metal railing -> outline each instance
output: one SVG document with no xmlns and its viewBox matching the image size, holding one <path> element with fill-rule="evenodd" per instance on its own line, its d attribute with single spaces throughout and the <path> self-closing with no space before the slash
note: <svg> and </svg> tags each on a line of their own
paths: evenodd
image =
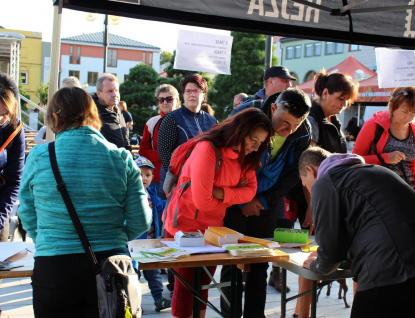
<svg viewBox="0 0 415 318">
<path fill-rule="evenodd" d="M 43 113 L 46 114 L 47 110 L 33 102 L 25 97 L 26 96 L 20 95 L 20 99 L 34 107 Z"/>
</svg>

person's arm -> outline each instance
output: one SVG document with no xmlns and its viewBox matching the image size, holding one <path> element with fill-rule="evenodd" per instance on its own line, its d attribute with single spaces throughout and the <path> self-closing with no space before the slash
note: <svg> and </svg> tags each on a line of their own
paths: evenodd
<svg viewBox="0 0 415 318">
<path fill-rule="evenodd" d="M 133 123 L 133 119 L 131 113 L 130 114 L 127 110 L 126 112 L 126 116 L 125 120 L 126 124 L 126 128 L 129 129 L 132 127 Z"/>
<path fill-rule="evenodd" d="M 313 146 L 317 145 L 319 138 L 319 130 L 318 125 L 316 121 L 313 117 L 309 116 L 307 118 L 310 124 L 311 128 L 311 140 L 312 146 Z"/>
<path fill-rule="evenodd" d="M 311 209 L 316 231 L 316 242 L 319 246 L 317 253 L 319 257 L 310 264 L 310 270 L 318 274 L 324 275 L 329 274 L 337 269 L 341 262 L 347 258 L 347 253 L 349 249 L 349 244 L 347 238 L 347 231 L 345 221 L 340 209 L 342 199 L 339 195 L 339 193 L 332 183 L 331 179 L 324 175 L 312 188 L 311 197 Z"/>
<path fill-rule="evenodd" d="M 174 151 L 177 143 L 178 134 L 177 133 L 177 125 L 173 116 L 170 112 L 164 118 L 160 125 L 158 133 L 157 144 L 157 148 L 158 154 L 160 158 L 165 171 L 168 171 L 168 169 L 173 151 Z"/>
<path fill-rule="evenodd" d="M 298 165 L 299 159 L 301 155 L 310 145 L 311 140 L 310 135 L 306 132 L 304 132 L 304 136 L 297 140 L 294 146 L 292 165 L 287 168 L 285 172 L 270 189 L 257 194 L 257 197 L 265 209 L 266 210 L 271 206 L 275 206 L 284 194 L 286 193 L 297 184 L 300 180 L 298 169 Z"/>
<path fill-rule="evenodd" d="M 34 142 L 37 144 L 44 144 L 46 142 L 45 138 L 46 128 L 48 127 L 44 126 L 38 131 L 38 132 L 34 139 Z"/>
<path fill-rule="evenodd" d="M 140 170 L 134 162 L 130 153 L 124 152 L 123 155 L 126 163 L 127 187 L 124 210 L 125 216 L 125 231 L 128 237 L 128 240 L 133 240 L 148 230 L 152 221 L 152 211 L 148 203 L 148 198 L 142 183 L 141 174 Z"/>
<path fill-rule="evenodd" d="M 25 138 L 24 131 L 22 128 L 19 133 L 14 137 L 12 146 L 7 152 L 7 163 L 3 169 L 3 177 L 5 180 L 5 184 L 0 190 L 0 231 L 2 230 L 12 210 L 13 205 L 17 199 L 19 190 L 19 187 L 24 166 L 25 152 Z"/>
<path fill-rule="evenodd" d="M 156 164 L 160 162 L 161 161 L 157 150 L 153 149 L 151 142 L 151 134 L 148 128 L 148 121 L 144 128 L 143 135 L 140 145 L 139 152 L 140 155 L 143 156 L 148 159 L 154 164 Z"/>
<path fill-rule="evenodd" d="M 352 152 L 361 156 L 364 158 L 366 163 L 371 164 L 382 165 L 377 155 L 373 154 L 368 155 L 371 151 L 371 147 L 373 143 L 377 124 L 374 117 L 373 117 L 366 121 L 361 130 L 357 138 L 353 148 Z M 383 159 L 386 163 L 390 163 L 387 153 L 378 153 Z M 382 135 L 388 133 L 387 131 L 383 131 Z"/>
<path fill-rule="evenodd" d="M 234 204 L 242 203 L 252 199 L 254 197 L 257 187 L 255 172 L 250 170 L 245 176 L 240 176 L 247 178 L 248 182 L 246 186 L 237 188 L 238 183 L 233 186 L 223 187 L 224 195 L 224 200 L 215 199 L 213 195 L 213 190 L 215 174 L 215 168 L 217 161 L 215 151 L 209 142 L 202 142 L 197 144 L 192 153 L 193 161 L 198 163 L 197 165 L 193 165 L 190 173 L 191 185 L 190 189 L 192 193 L 193 202 L 198 209 L 201 210 L 213 211 L 214 210 L 228 207 Z M 222 165 L 219 169 L 224 173 L 226 173 L 226 166 Z"/>
</svg>

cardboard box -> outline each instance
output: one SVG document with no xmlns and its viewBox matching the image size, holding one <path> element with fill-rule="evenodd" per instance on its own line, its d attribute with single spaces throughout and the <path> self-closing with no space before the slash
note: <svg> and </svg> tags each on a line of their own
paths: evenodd
<svg viewBox="0 0 415 318">
<path fill-rule="evenodd" d="M 293 229 L 280 228 L 276 228 L 274 232 L 274 241 L 278 242 L 291 243 L 295 243 L 306 244 L 308 239 L 308 235 L 309 231 L 308 230 L 298 229 L 294 229 L 297 232 L 302 232 L 300 233 L 294 233 L 289 231 Z"/>
<path fill-rule="evenodd" d="M 174 237 L 177 244 L 181 247 L 196 247 L 205 246 L 205 240 L 204 236 L 200 233 L 196 232 L 187 232 L 177 231 Z"/>
</svg>

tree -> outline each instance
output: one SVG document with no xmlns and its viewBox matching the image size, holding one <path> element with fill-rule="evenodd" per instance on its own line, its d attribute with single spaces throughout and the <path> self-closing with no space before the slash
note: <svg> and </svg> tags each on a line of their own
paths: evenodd
<svg viewBox="0 0 415 318">
<path fill-rule="evenodd" d="M 49 84 L 48 82 L 44 83 L 42 81 L 40 88 L 37 89 L 36 94 L 40 101 L 45 105 L 47 104 L 48 96 L 48 92 Z"/>
<path fill-rule="evenodd" d="M 171 63 L 173 55 L 172 54 L 172 53 L 165 51 L 164 50 L 161 54 L 160 65 L 161 63 L 161 65 L 166 63 L 169 62 Z"/>
<path fill-rule="evenodd" d="M 231 57 L 231 75 L 221 75 L 216 76 L 213 87 L 209 95 L 209 101 L 215 109 L 215 117 L 219 120 L 223 119 L 229 114 L 232 109 L 234 95 L 241 93 L 253 94 L 263 87 L 264 62 L 265 58 L 265 47 L 266 35 L 236 32 L 231 32 L 231 35 L 234 36 Z M 278 61 L 276 57 L 273 56 L 272 65 L 277 65 Z"/>
</svg>

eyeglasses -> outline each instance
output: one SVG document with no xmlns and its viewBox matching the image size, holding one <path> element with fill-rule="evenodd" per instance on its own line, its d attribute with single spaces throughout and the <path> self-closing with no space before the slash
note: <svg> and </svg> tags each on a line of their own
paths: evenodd
<svg viewBox="0 0 415 318">
<path fill-rule="evenodd" d="M 187 95 L 195 94 L 196 95 L 203 93 L 203 90 L 199 89 L 187 89 L 183 91 L 185 92 L 184 93 Z"/>
<path fill-rule="evenodd" d="M 166 100 L 167 103 L 172 103 L 174 99 L 173 96 L 166 96 L 168 97 L 163 98 L 165 97 L 158 97 L 157 99 L 159 104 L 163 104 Z"/>
<path fill-rule="evenodd" d="M 412 97 L 415 95 L 415 93 L 411 91 L 402 91 L 400 92 L 399 92 L 392 96 L 394 97 L 391 98 L 394 98 L 400 95 Z"/>
</svg>

